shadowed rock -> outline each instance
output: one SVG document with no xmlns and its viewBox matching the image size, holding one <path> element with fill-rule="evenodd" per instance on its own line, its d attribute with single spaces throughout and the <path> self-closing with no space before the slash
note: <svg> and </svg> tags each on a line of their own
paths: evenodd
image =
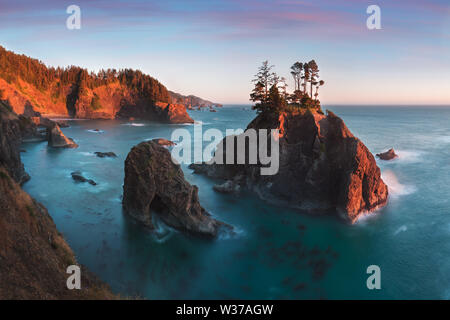
<svg viewBox="0 0 450 320">
<path fill-rule="evenodd" d="M 94 152 L 97 156 L 98 157 L 102 158 L 107 157 L 117 157 L 117 155 L 113 152 Z"/>
<path fill-rule="evenodd" d="M 153 221 L 154 215 L 173 228 L 192 234 L 209 237 L 215 237 L 223 227 L 230 230 L 231 227 L 211 217 L 209 213 L 200 205 L 198 195 L 198 188 L 191 185 L 184 179 L 184 175 L 179 165 L 172 162 L 170 153 L 167 149 L 153 141 L 146 141 L 132 148 L 125 162 L 125 175 L 123 201 L 124 212 L 151 229 L 154 228 Z"/>
<path fill-rule="evenodd" d="M 71 175 L 73 179 L 74 180 L 78 182 L 87 182 L 92 185 L 97 185 L 97 184 L 94 180 L 85 178 L 81 173 L 82 172 L 77 171 L 76 172 L 72 172 Z"/>
</svg>

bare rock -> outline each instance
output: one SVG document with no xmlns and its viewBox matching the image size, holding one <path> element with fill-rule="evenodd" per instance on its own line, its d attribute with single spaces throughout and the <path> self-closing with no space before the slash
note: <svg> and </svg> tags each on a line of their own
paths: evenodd
<svg viewBox="0 0 450 320">
<path fill-rule="evenodd" d="M 273 175 L 260 175 L 262 164 L 222 164 L 212 163 L 193 164 L 189 167 L 197 173 L 226 180 L 233 180 L 238 176 L 244 177 L 239 184 L 255 193 L 263 199 L 311 213 L 333 213 L 353 223 L 363 214 L 373 211 L 387 203 L 388 189 L 381 177 L 381 173 L 372 154 L 362 142 L 352 134 L 343 121 L 330 111 L 326 116 L 318 112 L 301 110 L 293 112 L 282 112 L 278 114 L 261 113 L 249 124 L 247 129 L 279 129 L 279 171 Z M 226 163 L 226 138 L 217 146 L 225 151 L 217 153 L 215 157 L 222 156 L 221 163 Z M 214 188 L 223 191 L 231 190 L 231 185 L 228 181 L 225 184 Z M 267 142 L 270 146 L 270 131 L 268 131 Z"/>
<path fill-rule="evenodd" d="M 94 181 L 95 180 L 85 178 L 79 171 L 74 171 L 76 172 L 72 172 L 71 175 L 73 179 L 74 180 L 78 182 L 88 182 L 90 184 L 94 186 L 98 184 Z"/>
<path fill-rule="evenodd" d="M 149 228 L 154 228 L 153 219 L 155 215 L 166 224 L 181 231 L 196 235 L 215 238 L 222 229 L 231 229 L 231 227 L 211 217 L 209 213 L 200 205 L 198 195 L 198 188 L 191 185 L 184 179 L 184 175 L 179 165 L 172 162 L 170 153 L 167 149 L 153 141 L 146 141 L 132 148 L 125 162 L 125 175 L 123 201 L 124 212 Z"/>
<path fill-rule="evenodd" d="M 112 157 L 114 158 L 118 156 L 113 152 L 94 152 L 97 156 L 98 157 L 102 158 L 107 157 Z"/>
<path fill-rule="evenodd" d="M 48 128 L 48 145 L 55 148 L 77 148 L 78 146 L 72 139 L 65 136 L 57 124 L 56 123 L 50 128 Z"/>
<path fill-rule="evenodd" d="M 380 158 L 382 160 L 391 160 L 398 157 L 398 156 L 395 152 L 393 148 L 392 148 L 387 151 L 382 153 L 376 154 L 376 156 Z"/>
</svg>

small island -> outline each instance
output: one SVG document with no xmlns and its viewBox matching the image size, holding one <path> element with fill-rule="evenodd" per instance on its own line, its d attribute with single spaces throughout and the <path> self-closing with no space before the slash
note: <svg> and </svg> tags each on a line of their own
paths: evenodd
<svg viewBox="0 0 450 320">
<path fill-rule="evenodd" d="M 318 89 L 326 83 L 319 79 L 319 71 L 317 63 L 313 60 L 307 63 L 295 62 L 291 68 L 291 73 L 295 81 L 295 87 L 292 93 L 288 93 L 285 79 L 272 72 L 273 67 L 265 60 L 253 81 L 255 85 L 249 99 L 255 103 L 253 107 L 257 112 L 257 117 L 248 125 L 246 129 L 279 129 L 279 171 L 274 175 L 261 175 L 259 169 L 264 166 L 259 159 L 257 164 L 223 164 L 226 157 L 225 147 L 226 137 L 216 148 L 222 148 L 223 152 L 217 152 L 212 162 L 192 164 L 190 168 L 196 172 L 224 180 L 225 183 L 215 186 L 215 191 L 228 193 L 245 188 L 252 191 L 264 200 L 292 207 L 302 211 L 317 214 L 334 214 L 352 223 L 356 222 L 360 216 L 383 206 L 387 203 L 388 189 L 381 177 L 381 173 L 373 155 L 363 143 L 350 132 L 343 120 L 330 111 L 323 113 L 318 96 Z M 267 134 L 267 144 L 271 144 L 271 136 Z M 263 141 L 258 138 L 258 145 Z"/>
</svg>

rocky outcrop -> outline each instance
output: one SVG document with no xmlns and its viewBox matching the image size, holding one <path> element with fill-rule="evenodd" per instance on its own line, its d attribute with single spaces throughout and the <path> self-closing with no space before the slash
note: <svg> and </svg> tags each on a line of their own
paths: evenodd
<svg viewBox="0 0 450 320">
<path fill-rule="evenodd" d="M 160 145 L 169 147 L 172 146 L 176 145 L 176 143 L 172 141 L 162 138 L 158 138 L 156 139 L 152 139 L 152 141 L 153 141 Z"/>
<path fill-rule="evenodd" d="M 184 175 L 179 165 L 172 161 L 170 153 L 167 149 L 153 141 L 146 141 L 132 148 L 125 162 L 125 176 L 123 198 L 123 208 L 125 212 L 150 229 L 154 228 L 154 218 L 160 219 L 166 224 L 181 231 L 196 235 L 211 237 L 217 236 L 221 229 L 231 227 L 211 217 L 209 213 L 200 205 L 197 187 L 191 185 L 184 179 Z"/>
<path fill-rule="evenodd" d="M 395 152 L 393 148 L 392 148 L 387 151 L 383 153 L 376 154 L 376 156 L 380 158 L 382 160 L 391 160 L 398 157 L 398 156 Z"/>
<path fill-rule="evenodd" d="M 82 265 L 82 285 L 81 290 L 68 290 L 66 286 L 68 275 L 66 271 L 68 266 L 78 264 L 74 254 L 55 225 L 45 207 L 37 202 L 21 189 L 20 185 L 29 178 L 20 159 L 20 144 L 23 134 L 33 134 L 36 127 L 30 119 L 17 116 L 6 102 L 0 101 L 0 300 L 11 299 L 112 299 L 116 298 L 105 285 L 98 280 L 86 269 Z"/>
<path fill-rule="evenodd" d="M 217 103 L 206 100 L 196 96 L 192 95 L 185 96 L 171 91 L 169 91 L 170 96 L 173 104 L 181 104 L 185 105 L 188 109 L 192 109 L 195 107 L 200 107 L 198 108 L 206 107 L 210 107 L 214 106 L 218 107 L 222 107 L 222 104 Z"/>
<path fill-rule="evenodd" d="M 94 181 L 95 180 L 85 178 L 82 174 L 81 172 L 77 171 L 71 173 L 72 179 L 77 182 L 87 182 L 92 185 L 94 186 L 98 184 Z"/>
<path fill-rule="evenodd" d="M 72 139 L 65 136 L 59 127 L 56 123 L 52 123 L 54 124 L 46 130 L 48 130 L 48 144 L 50 147 L 59 148 L 77 148 L 78 146 Z"/>
<path fill-rule="evenodd" d="M 20 118 L 14 113 L 9 105 L 5 101 L 0 101 L 0 166 L 3 166 L 8 172 L 11 177 L 20 184 L 22 184 L 28 180 L 29 176 L 25 171 L 20 158 L 20 146 L 23 134 L 32 130 L 28 127 L 32 125 L 26 121 L 26 118 Z"/>
<path fill-rule="evenodd" d="M 383 181 L 373 156 L 364 144 L 352 134 L 341 119 L 331 112 L 325 115 L 315 111 L 299 111 L 274 115 L 260 114 L 249 125 L 247 129 L 279 129 L 280 163 L 279 170 L 275 175 L 261 175 L 260 170 L 262 166 L 259 162 L 255 165 L 221 164 L 194 164 L 190 166 L 195 172 L 230 181 L 242 175 L 241 185 L 257 193 L 261 198 L 313 213 L 334 213 L 351 222 L 355 222 L 362 214 L 373 211 L 387 203 L 388 189 Z M 225 139 L 218 147 L 226 145 Z M 270 132 L 267 138 L 270 146 Z"/>
<path fill-rule="evenodd" d="M 93 153 L 97 155 L 97 157 L 103 158 L 106 157 L 110 157 L 114 158 L 118 156 L 113 152 L 95 152 Z"/>
<path fill-rule="evenodd" d="M 170 123 L 194 123 L 194 120 L 187 114 L 185 106 L 181 104 L 155 103 L 157 112 L 161 120 L 162 121 Z"/>
<path fill-rule="evenodd" d="M 150 106 L 142 104 L 136 105 L 125 106 L 117 113 L 116 118 L 123 119 L 128 119 L 132 118 L 137 119 L 142 119 L 161 122 L 166 123 L 193 123 L 194 121 L 187 113 L 185 106 L 180 104 L 172 104 L 161 102 L 156 102 Z"/>
</svg>

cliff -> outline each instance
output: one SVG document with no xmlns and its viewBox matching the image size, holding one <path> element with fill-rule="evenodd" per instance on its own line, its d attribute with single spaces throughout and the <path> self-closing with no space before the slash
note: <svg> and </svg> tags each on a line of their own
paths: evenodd
<svg viewBox="0 0 450 320">
<path fill-rule="evenodd" d="M 372 154 L 362 142 L 352 134 L 341 119 L 331 112 L 326 115 L 313 111 L 306 110 L 269 115 L 260 113 L 249 125 L 247 129 L 278 129 L 280 150 L 279 163 L 279 171 L 274 175 L 261 175 L 259 169 L 263 166 L 259 163 L 254 165 L 198 164 L 190 165 L 197 172 L 226 180 L 231 191 L 233 185 L 247 188 L 253 190 L 263 199 L 314 213 L 334 213 L 353 223 L 364 213 L 373 211 L 387 203 L 388 190 L 380 175 L 380 171 Z M 225 140 L 219 146 L 226 145 Z M 270 146 L 269 135 L 267 139 Z"/>
<path fill-rule="evenodd" d="M 153 121 L 172 123 L 194 123 L 187 113 L 185 105 L 181 103 L 172 103 L 172 98 L 165 86 L 155 79 L 137 70 L 124 69 L 118 71 L 114 69 L 102 70 L 98 74 L 90 73 L 85 69 L 73 66 L 64 69 L 60 68 L 49 68 L 40 61 L 8 51 L 0 46 L 0 99 L 7 100 L 16 114 L 30 116 L 61 116 L 77 118 L 102 119 L 129 118 L 140 118 Z"/>
<path fill-rule="evenodd" d="M 28 174 L 25 172 L 24 167 L 20 159 L 20 146 L 23 132 L 25 131 L 28 123 L 26 118 L 21 118 L 15 114 L 7 103 L 0 101 L 0 166 L 4 167 L 12 178 L 20 184 L 26 182 L 29 178 Z"/>
<path fill-rule="evenodd" d="M 183 95 L 170 91 L 169 92 L 172 103 L 182 104 L 186 106 L 187 107 L 210 107 L 214 106 L 218 107 L 222 107 L 222 104 L 217 103 L 209 101 L 193 95 L 186 95 L 188 96 Z"/>
<path fill-rule="evenodd" d="M 115 297 L 108 288 L 93 276 L 89 271 L 82 267 L 81 280 L 82 290 L 67 290 L 66 283 L 68 276 L 65 269 L 70 265 L 77 264 L 75 256 L 63 237 L 58 231 L 52 219 L 43 205 L 37 202 L 21 189 L 20 184 L 29 178 L 25 172 L 20 157 L 19 148 L 23 133 L 32 133 L 34 124 L 30 121 L 15 115 L 6 103 L 0 101 L 0 280 L 0 299 L 114 299 Z"/>
<path fill-rule="evenodd" d="M 184 179 L 184 175 L 179 165 L 173 163 L 170 153 L 166 148 L 153 141 L 139 143 L 140 144 L 132 148 L 125 162 L 125 174 L 123 198 L 123 207 L 125 212 L 150 229 L 154 229 L 154 220 L 155 216 L 171 227 L 191 234 L 209 237 L 216 237 L 222 228 L 231 228 L 225 224 L 212 218 L 208 212 L 200 205 L 197 186 L 192 186 Z"/>
</svg>

